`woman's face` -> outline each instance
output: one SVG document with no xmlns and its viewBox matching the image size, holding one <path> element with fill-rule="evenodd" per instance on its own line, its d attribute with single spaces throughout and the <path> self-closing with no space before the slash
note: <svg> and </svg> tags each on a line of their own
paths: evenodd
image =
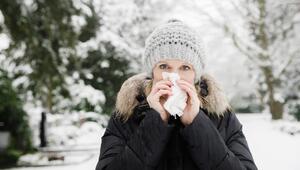
<svg viewBox="0 0 300 170">
<path fill-rule="evenodd" d="M 173 59 L 165 59 L 167 60 L 162 60 L 160 61 L 154 66 L 153 71 L 153 81 L 154 85 L 157 81 L 159 81 L 163 79 L 162 74 L 162 72 L 176 72 L 179 74 L 180 78 L 181 79 L 182 79 L 189 82 L 189 83 L 194 84 L 195 77 L 195 73 L 194 69 L 192 65 L 185 62 L 181 60 Z"/>
</svg>

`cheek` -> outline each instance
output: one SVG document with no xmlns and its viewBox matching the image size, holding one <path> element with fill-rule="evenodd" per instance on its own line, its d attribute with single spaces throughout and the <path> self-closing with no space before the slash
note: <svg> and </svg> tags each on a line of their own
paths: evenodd
<svg viewBox="0 0 300 170">
<path fill-rule="evenodd" d="M 152 74 L 153 72 L 153 81 L 154 83 L 163 79 L 162 75 L 162 71 L 156 68 L 154 68 Z"/>
<path fill-rule="evenodd" d="M 195 77 L 195 76 L 194 72 L 184 72 L 186 73 L 181 73 L 180 75 L 181 79 L 182 79 L 192 84 L 194 83 Z"/>
</svg>

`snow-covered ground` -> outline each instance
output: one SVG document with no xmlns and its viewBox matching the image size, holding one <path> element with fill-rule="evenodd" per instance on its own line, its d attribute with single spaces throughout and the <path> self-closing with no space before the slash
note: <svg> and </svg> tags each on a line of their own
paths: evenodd
<svg viewBox="0 0 300 170">
<path fill-rule="evenodd" d="M 61 166 L 57 166 L 39 167 L 34 167 L 20 168 L 15 168 L 10 170 L 94 170 L 96 166 L 98 159 L 99 152 L 95 150 L 95 153 L 92 158 L 82 163 L 70 165 Z"/>
<path fill-rule="evenodd" d="M 244 132 L 256 163 L 259 169 L 264 170 L 300 170 L 300 163 L 299 159 L 300 151 L 300 132 L 299 134 L 300 127 L 300 123 L 283 121 L 270 121 L 270 115 L 262 114 L 239 114 L 238 117 L 243 125 Z M 28 168 L 16 168 L 12 170 L 65 170 L 70 169 L 75 170 L 90 169 L 94 169 L 96 165 L 99 153 L 99 149 L 96 149 L 89 155 L 93 156 L 86 161 L 78 164 L 64 166 L 60 166 Z M 100 139 L 101 135 L 96 135 L 96 138 Z M 292 132 L 297 132 L 292 135 L 287 132 Z"/>
<path fill-rule="evenodd" d="M 300 163 L 299 159 L 300 153 L 300 122 L 276 121 L 271 121 L 270 115 L 262 114 L 241 114 L 237 116 L 243 125 L 244 132 L 253 155 L 255 161 L 259 169 L 264 170 L 300 170 Z M 293 136 L 287 132 L 291 133 L 296 132 Z"/>
</svg>

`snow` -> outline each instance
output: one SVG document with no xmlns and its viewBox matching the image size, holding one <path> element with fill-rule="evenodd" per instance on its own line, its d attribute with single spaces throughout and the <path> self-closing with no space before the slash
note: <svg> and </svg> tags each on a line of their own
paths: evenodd
<svg viewBox="0 0 300 170">
<path fill-rule="evenodd" d="M 73 146 L 83 146 L 96 145 L 100 134 L 104 133 L 104 127 L 107 127 L 107 122 L 109 117 L 106 115 L 101 115 L 97 113 L 93 112 L 88 112 L 82 111 L 76 112 L 74 111 L 69 113 L 68 112 L 61 114 L 53 114 L 47 113 L 47 122 L 46 127 L 47 139 L 51 147 L 56 149 L 65 148 L 68 146 L 72 146 L 73 147 L 68 149 L 74 149 Z M 44 112 L 42 108 L 29 109 L 28 107 L 31 107 L 31 105 L 27 105 L 24 107 L 29 114 L 29 118 L 30 126 L 32 130 L 33 140 L 33 145 L 37 148 L 39 145 L 39 129 L 41 117 L 41 113 Z"/>
<path fill-rule="evenodd" d="M 92 112 L 86 112 L 82 111 L 80 112 L 76 112 L 61 114 L 47 114 L 47 128 L 46 130 L 48 143 L 48 147 L 39 149 L 39 152 L 22 156 L 19 160 L 18 165 L 23 168 L 16 168 L 19 169 L 69 169 L 70 165 L 80 169 L 94 169 L 100 149 L 101 141 L 101 137 L 104 133 L 108 120 L 108 116 L 99 114 Z M 38 136 L 38 124 L 41 110 L 33 110 L 30 118 L 31 126 L 33 127 L 34 141 L 35 146 L 39 145 Z"/>
<path fill-rule="evenodd" d="M 98 159 L 99 151 L 97 150 L 96 152 L 96 149 L 92 156 L 83 162 L 85 163 L 76 163 L 72 165 L 63 166 L 57 165 L 57 166 L 39 167 L 33 167 L 15 168 L 10 170 L 70 170 L 68 169 L 77 170 L 82 170 L 86 169 L 86 170 L 90 169 L 91 170 L 95 169 Z"/>
<path fill-rule="evenodd" d="M 295 170 L 300 170 L 299 154 L 300 156 L 300 132 L 299 134 L 300 127 L 300 123 L 282 120 L 276 121 L 271 121 L 271 117 L 270 114 L 241 114 L 237 116 L 243 125 L 243 130 L 247 140 L 258 169 L 267 170 L 280 170 L 284 169 Z M 299 133 L 292 135 L 286 132 L 291 130 Z"/>
<path fill-rule="evenodd" d="M 88 100 L 90 104 L 95 105 L 100 104 L 98 103 L 103 103 L 105 100 L 105 96 L 103 92 L 103 91 L 98 90 L 89 85 L 84 84 L 83 80 L 78 82 L 80 83 L 70 84 L 69 88 L 70 90 L 71 96 L 73 96 L 75 104 L 76 103 L 81 103 L 79 102 L 83 99 L 87 99 Z"/>
<path fill-rule="evenodd" d="M 238 118 L 243 125 L 243 130 L 258 169 L 267 170 L 280 170 L 284 169 L 295 170 L 300 170 L 300 163 L 298 160 L 300 153 L 300 123 L 289 120 L 284 120 L 272 121 L 270 114 L 237 114 Z M 96 143 L 97 147 L 90 145 L 89 151 L 72 153 L 67 154 L 65 161 L 68 162 L 78 162 L 70 165 L 60 166 L 36 167 L 32 167 L 14 168 L 9 170 L 63 170 L 70 169 L 74 170 L 91 169 L 95 169 L 99 154 L 100 140 L 104 130 L 101 132 L 93 131 L 98 128 L 95 123 L 88 122 L 80 127 L 83 133 L 90 133 L 90 136 L 85 136 L 81 139 Z M 36 159 L 36 157 L 29 155 L 27 159 Z M 84 148 L 88 149 L 88 143 L 87 142 Z M 44 162 L 44 158 L 38 161 Z M 59 166 L 59 160 L 57 164 Z"/>
<path fill-rule="evenodd" d="M 242 18 L 229 2 L 223 2 L 218 5 L 224 10 L 219 11 L 215 1 L 193 1 L 189 2 L 169 0 L 164 4 L 160 1 L 156 0 L 150 3 L 139 6 L 132 0 L 108 0 L 104 1 L 92 1 L 96 10 L 101 16 L 102 28 L 98 30 L 95 37 L 86 42 L 79 42 L 76 48 L 76 53 L 84 59 L 87 55 L 87 51 L 100 48 L 103 53 L 106 49 L 101 43 L 107 41 L 112 43 L 120 54 L 126 52 L 124 56 L 133 61 L 143 53 L 143 43 L 145 38 L 155 26 L 171 18 L 178 18 L 194 28 L 202 35 L 207 47 L 207 71 L 212 72 L 221 83 L 231 100 L 239 106 L 248 103 L 243 98 L 255 93 L 257 82 L 261 82 L 263 77 L 251 63 L 234 48 L 230 39 L 225 37 L 219 27 L 210 22 L 211 18 L 218 22 L 227 22 L 238 36 L 243 45 L 253 48 L 255 53 L 262 50 L 252 43 L 253 39 L 244 28 L 246 20 Z M 272 169 L 300 169 L 298 158 L 300 154 L 300 130 L 298 122 L 286 121 L 271 121 L 270 115 L 262 114 L 243 114 L 238 116 L 244 126 L 244 131 L 256 163 L 259 168 L 265 170 Z M 65 162 L 73 164 L 66 166 L 57 166 L 33 168 L 19 168 L 23 169 L 75 169 L 94 169 L 99 155 L 100 137 L 103 132 L 106 118 L 100 117 L 95 113 L 82 113 L 75 114 L 50 115 L 47 120 L 52 128 L 48 129 L 49 137 L 53 145 L 51 149 L 63 149 L 76 150 L 87 149 L 86 153 L 78 151 L 75 153 L 61 152 L 66 157 Z M 104 103 L 105 99 L 103 92 L 92 87 L 79 80 L 79 73 L 75 71 L 72 77 L 65 77 L 72 101 L 60 99 L 57 107 L 62 108 L 77 105 L 86 98 L 93 105 L 99 107 L 94 110 L 101 113 L 100 103 Z M 287 54 L 297 54 L 300 34 L 296 34 L 283 41 L 279 38 L 270 48 L 268 53 L 274 53 L 273 64 L 275 78 L 279 76 L 289 62 Z M 33 71 L 29 65 L 16 66 L 11 60 L 23 56 L 26 44 L 13 51 L 13 58 L 6 57 L 2 51 L 9 47 L 10 39 L 5 29 L 0 35 L 0 65 L 11 75 L 16 72 L 23 72 L 27 74 Z M 287 83 L 283 89 L 275 90 L 275 98 L 280 101 L 288 95 L 299 93 L 297 89 L 300 76 L 294 76 L 300 58 L 298 54 L 293 61 L 292 67 L 287 68 L 287 72 L 282 79 Z M 25 108 L 29 115 L 34 138 L 34 146 L 38 145 L 38 125 L 42 108 L 34 110 L 26 108 L 35 108 L 42 105 L 36 102 L 37 106 L 33 104 L 34 99 L 30 90 L 27 94 L 27 105 L 31 105 Z M 35 154 L 22 157 L 24 161 L 37 162 L 42 165 L 48 162 L 44 155 Z M 279 2 L 267 1 L 275 4 L 270 7 L 270 16 L 282 15 L 280 11 L 274 9 L 282 3 L 294 3 L 298 0 L 290 0 L 286 2 L 282 0 Z M 90 0 L 74 1 L 76 7 L 82 10 L 88 17 L 92 14 L 90 9 L 86 6 Z M 77 33 L 86 22 L 83 16 L 72 16 L 72 22 Z M 21 85 L 28 86 L 28 79 L 24 76 L 14 80 L 14 87 Z M 61 49 L 64 65 L 66 61 L 65 57 L 71 52 L 66 49 Z M 104 60 L 101 64 L 102 67 L 109 67 L 110 63 Z M 245 10 L 234 0 L 233 0 L 245 16 Z M 289 20 L 299 20 L 299 13 Z M 23 2 L 28 6 L 32 5 L 33 0 Z M 3 16 L 0 10 L 0 24 L 4 21 Z M 98 120 L 94 122 L 90 121 L 78 122 L 86 119 Z M 64 163 L 63 161 L 55 161 L 53 165 Z M 87 70 L 86 77 L 93 78 Z M 262 90 L 266 90 L 266 84 L 262 84 Z M 253 15 L 257 18 L 257 11 L 253 11 Z M 248 74 L 253 77 L 249 83 Z M 295 24 L 295 30 L 299 30 L 299 26 Z M 269 29 L 282 29 L 274 26 Z M 286 23 L 282 23 L 283 28 L 287 27 Z M 102 78 L 98 77 L 97 81 L 102 82 Z M 300 104 L 298 100 L 291 104 Z M 273 20 L 268 19 L 268 24 Z M 256 10 L 252 6 L 250 10 Z M 146 18 L 145 22 L 140 20 Z"/>
<path fill-rule="evenodd" d="M 0 51 L 7 49 L 9 46 L 10 39 L 9 38 L 6 34 L 1 33 L 0 36 L 0 43 L 1 41 L 0 46 Z M 1 22 L 1 18 L 0 20 Z"/>
</svg>

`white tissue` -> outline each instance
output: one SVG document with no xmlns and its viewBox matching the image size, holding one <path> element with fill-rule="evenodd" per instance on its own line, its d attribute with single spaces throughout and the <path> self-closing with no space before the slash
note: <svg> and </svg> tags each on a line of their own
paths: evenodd
<svg viewBox="0 0 300 170">
<path fill-rule="evenodd" d="M 176 117 L 175 115 L 180 116 L 178 117 L 182 116 L 184 108 L 186 107 L 187 96 L 186 92 L 181 89 L 178 85 L 176 81 L 176 80 L 180 79 L 180 75 L 179 77 L 178 73 L 174 73 L 162 72 L 162 75 L 163 79 L 167 79 L 171 81 L 173 84 L 173 86 L 171 87 L 173 95 L 170 96 L 164 104 L 164 108 L 172 115 Z"/>
</svg>

